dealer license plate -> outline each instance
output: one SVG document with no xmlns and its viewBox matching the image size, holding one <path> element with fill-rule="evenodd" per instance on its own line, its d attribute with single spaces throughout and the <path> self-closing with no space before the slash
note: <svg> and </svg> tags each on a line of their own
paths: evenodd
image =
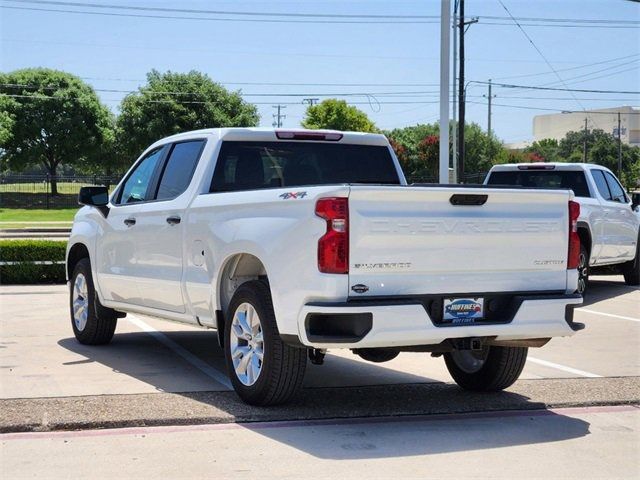
<svg viewBox="0 0 640 480">
<path fill-rule="evenodd" d="M 445 323 L 458 324 L 473 323 L 476 321 L 484 318 L 484 298 L 450 298 L 444 300 L 443 311 L 443 320 Z"/>
</svg>

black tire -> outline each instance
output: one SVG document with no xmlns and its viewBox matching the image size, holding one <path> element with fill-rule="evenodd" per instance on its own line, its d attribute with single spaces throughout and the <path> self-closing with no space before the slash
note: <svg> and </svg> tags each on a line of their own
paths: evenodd
<svg viewBox="0 0 640 480">
<path fill-rule="evenodd" d="M 578 274 L 578 288 L 575 292 L 584 295 L 588 289 L 589 279 L 589 264 L 590 258 L 589 253 L 584 245 L 581 242 L 580 249 L 579 257 Z"/>
<path fill-rule="evenodd" d="M 623 273 L 626 284 L 632 286 L 636 286 L 640 285 L 640 237 L 639 237 L 636 248 L 636 254 L 634 260 L 626 263 L 623 267 L 622 273 Z"/>
<path fill-rule="evenodd" d="M 464 389 L 474 391 L 500 391 L 512 385 L 519 377 L 525 365 L 528 351 L 527 347 L 485 347 L 485 360 L 481 367 L 475 371 L 471 372 L 463 370 L 458 364 L 453 353 L 445 353 L 444 357 L 447 368 L 456 383 Z"/>
<path fill-rule="evenodd" d="M 113 337 L 117 322 L 116 312 L 101 305 L 95 290 L 91 270 L 89 258 L 83 258 L 76 265 L 70 280 L 70 310 L 71 322 L 74 334 L 76 338 L 80 343 L 88 345 L 101 345 L 109 343 Z M 87 295 L 86 318 L 86 324 L 77 325 L 74 316 L 74 286 L 79 275 L 83 275 L 86 282 Z"/>
<path fill-rule="evenodd" d="M 395 349 L 389 348 L 368 348 L 364 349 L 355 349 L 352 351 L 363 359 L 375 363 L 381 363 L 389 361 L 395 359 L 399 355 L 400 351 Z"/>
<path fill-rule="evenodd" d="M 249 281 L 240 286 L 234 294 L 227 311 L 225 318 L 224 347 L 228 373 L 234 389 L 243 401 L 249 404 L 262 406 L 282 404 L 292 399 L 301 389 L 306 366 L 307 352 L 305 348 L 297 348 L 284 343 L 281 338 L 278 330 L 270 293 L 268 286 L 263 281 Z M 263 358 L 261 364 L 261 369 L 254 384 L 246 385 L 240 380 L 233 366 L 231 333 L 233 320 L 236 310 L 244 303 L 248 303 L 254 308 L 259 317 L 262 331 L 263 345 Z"/>
</svg>

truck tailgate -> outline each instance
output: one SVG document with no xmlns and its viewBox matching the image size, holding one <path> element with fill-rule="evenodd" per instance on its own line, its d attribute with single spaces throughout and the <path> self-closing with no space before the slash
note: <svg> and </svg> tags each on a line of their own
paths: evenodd
<svg viewBox="0 0 640 480">
<path fill-rule="evenodd" d="M 350 296 L 445 294 L 462 294 L 498 292 L 564 291 L 567 285 L 568 219 L 569 191 L 436 187 L 386 187 L 352 186 L 349 199 L 350 268 L 349 272 Z"/>
</svg>

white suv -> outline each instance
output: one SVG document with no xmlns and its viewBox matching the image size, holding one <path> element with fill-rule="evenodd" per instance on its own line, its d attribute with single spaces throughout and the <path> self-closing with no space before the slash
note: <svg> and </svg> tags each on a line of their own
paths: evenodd
<svg viewBox="0 0 640 480">
<path fill-rule="evenodd" d="M 580 213 L 578 227 L 581 243 L 578 292 L 583 293 L 587 289 L 589 273 L 606 274 L 623 274 L 628 285 L 640 285 L 639 262 L 639 240 L 640 218 L 637 205 L 633 203 L 613 173 L 605 167 L 594 164 L 578 163 L 536 163 L 534 164 L 515 164 L 497 165 L 492 168 L 485 180 L 486 185 L 496 185 L 519 186 L 527 188 L 562 189 L 574 190 L 575 199 L 580 205 Z"/>
</svg>

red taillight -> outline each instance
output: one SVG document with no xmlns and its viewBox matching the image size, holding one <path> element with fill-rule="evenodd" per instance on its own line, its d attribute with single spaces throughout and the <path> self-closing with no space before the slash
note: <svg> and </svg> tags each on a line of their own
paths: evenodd
<svg viewBox="0 0 640 480">
<path fill-rule="evenodd" d="M 318 240 L 318 267 L 321 273 L 337 273 L 344 274 L 349 272 L 349 239 L 348 228 L 349 224 L 348 213 L 348 199 L 343 197 L 332 197 L 330 198 L 322 198 L 317 201 L 315 211 L 316 215 L 326 220 L 327 226 L 327 232 Z"/>
<path fill-rule="evenodd" d="M 335 132 L 320 132 L 298 131 L 276 131 L 276 138 L 283 140 L 305 140 L 328 141 L 338 141 L 343 138 L 343 134 Z"/>
<path fill-rule="evenodd" d="M 579 267 L 580 244 L 580 239 L 578 234 L 577 225 L 580 212 L 580 204 L 570 200 L 568 205 L 569 211 L 569 241 L 568 252 L 567 269 L 575 269 Z"/>
</svg>

